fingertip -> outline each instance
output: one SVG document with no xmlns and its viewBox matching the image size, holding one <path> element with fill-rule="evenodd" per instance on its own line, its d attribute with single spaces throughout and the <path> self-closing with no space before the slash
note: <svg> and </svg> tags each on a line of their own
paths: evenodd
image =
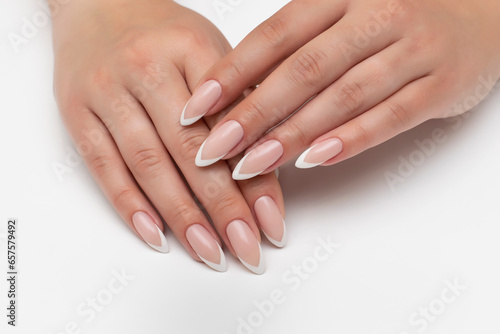
<svg viewBox="0 0 500 334">
<path fill-rule="evenodd" d="M 155 222 L 153 218 L 147 213 L 142 211 L 138 211 L 133 214 L 132 219 L 133 224 L 136 230 L 143 240 L 152 248 L 162 253 L 169 253 L 169 246 L 164 234 L 162 230 L 158 226 Z"/>
</svg>

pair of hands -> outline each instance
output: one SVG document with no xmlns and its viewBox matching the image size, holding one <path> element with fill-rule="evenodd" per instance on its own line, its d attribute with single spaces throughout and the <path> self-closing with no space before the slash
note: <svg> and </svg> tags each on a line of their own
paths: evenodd
<svg viewBox="0 0 500 334">
<path fill-rule="evenodd" d="M 296 166 L 304 168 L 336 163 L 359 153 L 431 118 L 451 116 L 450 111 L 461 113 L 474 106 L 466 97 L 475 95 L 480 77 L 496 83 L 500 75 L 500 46 L 497 40 L 499 4 L 493 0 L 475 2 L 398 0 L 294 0 L 252 32 L 233 51 L 218 30 L 203 17 L 168 0 L 110 0 L 69 3 L 54 17 L 55 81 L 56 98 L 67 128 L 95 178 L 113 205 L 134 232 L 155 249 L 166 252 L 168 248 L 163 232 L 162 218 L 193 257 L 220 271 L 227 269 L 220 241 L 248 268 L 257 273 L 264 272 L 259 229 L 277 246 L 283 246 L 286 238 L 282 195 L 274 173 L 268 173 L 300 153 Z M 246 88 L 260 83 L 259 87 L 249 94 Z"/>
</svg>

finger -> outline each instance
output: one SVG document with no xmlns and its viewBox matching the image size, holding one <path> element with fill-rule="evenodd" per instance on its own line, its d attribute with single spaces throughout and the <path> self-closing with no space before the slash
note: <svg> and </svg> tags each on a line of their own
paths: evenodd
<svg viewBox="0 0 500 334">
<path fill-rule="evenodd" d="M 238 164 L 232 178 L 239 179 L 249 178 L 262 173 L 266 173 L 288 161 L 307 148 L 318 137 L 332 129 L 336 128 L 380 103 L 409 83 L 428 74 L 432 64 L 432 58 L 426 53 L 416 51 L 409 40 L 401 40 L 355 66 L 330 86 L 319 94 L 285 122 L 271 131 L 249 148 L 248 152 Z M 273 151 L 273 145 L 280 149 Z"/>
<path fill-rule="evenodd" d="M 346 14 L 337 24 L 292 55 L 277 69 L 247 98 L 234 109 L 211 131 L 210 135 L 201 147 L 196 161 L 198 166 L 206 166 L 222 158 L 227 159 L 239 153 L 259 138 L 270 129 L 285 119 L 313 96 L 321 91 L 335 81 L 348 70 L 363 60 L 384 49 L 396 41 L 398 32 L 389 30 L 385 31 L 371 41 L 367 46 L 348 56 L 343 53 L 343 43 L 349 43 L 355 46 L 356 30 L 352 26 L 352 19 Z M 368 21 L 369 17 L 367 13 L 367 17 L 355 17 L 362 22 Z"/>
<path fill-rule="evenodd" d="M 124 162 L 110 134 L 104 125 L 95 114 L 88 110 L 74 110 L 76 111 L 63 113 L 64 120 L 76 146 L 94 178 L 110 202 L 122 218 L 132 230 L 154 249 L 160 252 L 166 253 L 170 250 L 163 232 L 163 223 L 153 207 L 141 191 Z"/>
<path fill-rule="evenodd" d="M 237 181 L 240 189 L 246 201 L 249 205 L 258 224 L 263 233 L 272 244 L 280 248 L 285 246 L 286 242 L 286 228 L 284 219 L 285 213 L 284 202 L 280 184 L 276 173 L 264 174 L 248 180 L 241 180 Z M 220 114 L 222 115 L 228 111 L 224 111 L 219 114 L 206 117 L 205 121 L 210 128 L 215 125 Z M 226 161 L 230 168 L 234 170 L 238 162 L 243 156 L 239 155 Z M 237 99 L 235 103 L 240 102 Z M 227 107 L 230 110 L 232 106 Z"/>
<path fill-rule="evenodd" d="M 326 166 L 336 163 L 354 156 L 428 120 L 435 112 L 445 108 L 449 98 L 434 93 L 439 90 L 441 84 L 436 77 L 430 75 L 417 80 L 406 86 L 394 95 L 367 112 L 318 138 L 297 160 L 296 166 L 300 168 L 309 168 L 320 165 Z"/>
<path fill-rule="evenodd" d="M 242 94 L 243 90 L 255 83 L 283 59 L 290 55 L 303 45 L 328 28 L 341 18 L 345 11 L 347 1 L 342 0 L 315 2 L 313 6 L 309 1 L 292 1 L 250 33 L 237 47 L 213 67 L 201 79 L 195 93 L 182 113 L 181 124 L 189 125 L 195 122 L 205 114 L 212 114 L 223 109 Z M 304 15 L 305 11 L 309 15 Z"/>
<path fill-rule="evenodd" d="M 242 193 L 252 212 L 254 217 L 263 233 L 272 244 L 278 247 L 284 247 L 286 240 L 286 228 L 284 220 L 285 213 L 283 195 L 276 174 L 272 173 L 267 175 L 254 178 L 250 180 L 238 181 L 239 188 Z M 192 89 L 199 79 L 210 65 L 217 61 L 222 55 L 214 55 L 214 57 L 196 57 L 196 59 L 187 59 L 188 63 L 185 71 L 187 80 L 188 88 Z M 214 115 L 203 118 L 209 129 L 214 127 L 217 122 L 229 111 L 242 101 L 243 96 L 241 96 L 221 112 Z M 232 171 L 242 156 L 237 156 L 227 162 Z M 249 95 L 252 90 L 248 90 Z"/>
<path fill-rule="evenodd" d="M 206 217 L 196 203 L 159 137 L 154 126 L 145 110 L 129 92 L 124 90 L 119 96 L 124 101 L 119 113 L 114 107 L 109 115 L 103 113 L 101 117 L 109 116 L 108 126 L 112 125 L 113 130 L 111 133 L 123 158 L 132 174 L 160 214 L 165 220 L 175 235 L 195 259 L 202 260 L 213 269 L 220 271 L 226 271 L 225 257 L 220 247 L 220 240 Z M 101 97 L 100 110 L 105 110 L 104 106 L 114 106 L 114 101 L 108 101 L 107 95 Z M 197 255 L 200 250 L 204 251 L 203 255 Z M 196 243 L 196 247 L 190 244 Z"/>
<path fill-rule="evenodd" d="M 264 273 L 264 264 L 260 246 L 260 234 L 251 212 L 237 185 L 231 178 L 229 168 L 225 162 L 215 165 L 211 169 L 201 170 L 194 165 L 194 161 L 196 150 L 208 133 L 208 127 L 202 122 L 188 128 L 181 126 L 178 121 L 183 106 L 189 98 L 189 92 L 184 79 L 175 66 L 167 64 L 165 70 L 169 77 L 156 89 L 151 91 L 148 96 L 140 101 L 148 111 L 157 131 L 172 157 L 178 166 L 196 197 L 207 211 L 215 227 L 221 238 L 233 255 L 239 258 L 246 267 L 257 274 Z M 177 231 L 189 227 L 188 225 L 175 227 Z M 197 252 L 196 245 L 191 245 Z"/>
</svg>

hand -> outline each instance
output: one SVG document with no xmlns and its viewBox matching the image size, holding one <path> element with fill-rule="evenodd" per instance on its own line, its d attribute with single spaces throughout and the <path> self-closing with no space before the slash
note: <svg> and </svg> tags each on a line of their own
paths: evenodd
<svg viewBox="0 0 500 334">
<path fill-rule="evenodd" d="M 204 75 L 194 93 L 192 100 L 204 94 L 209 84 L 222 92 L 217 98 L 205 99 L 206 105 L 196 109 L 188 105 L 182 119 L 184 125 L 191 124 L 204 115 L 214 114 L 234 100 L 244 88 L 266 78 L 253 93 L 230 112 L 215 127 L 198 153 L 197 166 L 205 166 L 222 158 L 229 159 L 247 148 L 247 155 L 240 161 L 233 174 L 233 179 L 245 179 L 271 171 L 305 150 L 296 162 L 297 167 L 304 168 L 337 163 L 385 141 L 431 118 L 440 118 L 462 113 L 473 107 L 488 94 L 500 76 L 500 45 L 498 41 L 500 2 L 493 0 L 464 1 L 448 0 L 315 0 L 294 0 L 253 31 L 231 52 Z M 270 130 L 288 117 L 284 123 Z"/>
<path fill-rule="evenodd" d="M 225 258 L 220 246 L 221 238 L 232 254 L 236 256 L 252 271 L 260 274 L 264 270 L 260 247 L 260 234 L 254 216 L 262 229 L 276 245 L 283 246 L 285 235 L 283 219 L 284 210 L 281 191 L 275 175 L 239 185 L 232 180 L 228 163 L 222 162 L 202 171 L 194 166 L 195 152 L 217 120 L 213 117 L 190 128 L 183 128 L 178 121 L 183 107 L 191 96 L 190 91 L 208 69 L 229 51 L 230 47 L 220 32 L 209 22 L 199 15 L 170 1 L 160 0 L 136 0 L 88 1 L 69 2 L 54 18 L 55 94 L 65 124 L 92 174 L 112 204 L 131 229 L 153 248 L 161 252 L 168 252 L 162 219 L 167 222 L 175 236 L 196 260 L 202 260 L 215 270 L 226 271 Z M 198 199 L 213 222 L 214 228 L 197 203 Z"/>
</svg>

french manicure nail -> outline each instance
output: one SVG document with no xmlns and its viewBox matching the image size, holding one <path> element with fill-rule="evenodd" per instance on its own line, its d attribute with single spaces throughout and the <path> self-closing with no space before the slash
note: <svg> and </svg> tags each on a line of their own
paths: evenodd
<svg viewBox="0 0 500 334">
<path fill-rule="evenodd" d="M 186 104 L 182 112 L 180 121 L 181 125 L 186 126 L 190 125 L 194 123 L 200 119 L 218 102 L 222 94 L 222 88 L 218 81 L 211 80 L 206 82 L 197 89 L 193 94 Z"/>
<path fill-rule="evenodd" d="M 254 210 L 261 229 L 263 233 L 271 243 L 280 248 L 284 246 L 286 242 L 286 231 L 285 222 L 279 209 L 274 200 L 268 196 L 262 196 L 254 203 Z"/>
<path fill-rule="evenodd" d="M 243 220 L 234 220 L 227 226 L 226 231 L 228 237 L 231 244 L 239 259 L 248 269 L 257 274 L 263 274 L 265 269 L 262 257 L 260 243 L 248 225 Z"/>
<path fill-rule="evenodd" d="M 303 152 L 297 160 L 295 166 L 302 169 L 311 168 L 322 164 L 338 155 L 342 151 L 343 147 L 342 141 L 337 138 L 333 138 L 322 141 Z"/>
<path fill-rule="evenodd" d="M 147 213 L 139 211 L 132 216 L 132 220 L 135 227 L 138 232 L 145 242 L 154 249 L 162 253 L 168 253 L 169 249 L 167 241 L 163 233 L 151 217 Z"/>
<path fill-rule="evenodd" d="M 277 161 L 283 155 L 283 146 L 278 140 L 269 140 L 256 147 L 243 157 L 234 169 L 232 176 L 234 180 L 245 180 L 257 176 Z"/>
<path fill-rule="evenodd" d="M 200 258 L 204 262 L 213 269 L 217 271 L 223 272 L 227 270 L 226 260 L 223 252 L 220 246 L 213 236 L 208 232 L 206 228 L 198 224 L 194 224 L 189 227 L 186 232 L 186 237 L 190 245 Z"/>
<path fill-rule="evenodd" d="M 210 165 L 220 160 L 242 140 L 244 134 L 243 129 L 237 121 L 231 120 L 222 125 L 209 136 L 201 146 L 197 154 L 195 162 L 197 166 L 202 167 Z"/>
</svg>

